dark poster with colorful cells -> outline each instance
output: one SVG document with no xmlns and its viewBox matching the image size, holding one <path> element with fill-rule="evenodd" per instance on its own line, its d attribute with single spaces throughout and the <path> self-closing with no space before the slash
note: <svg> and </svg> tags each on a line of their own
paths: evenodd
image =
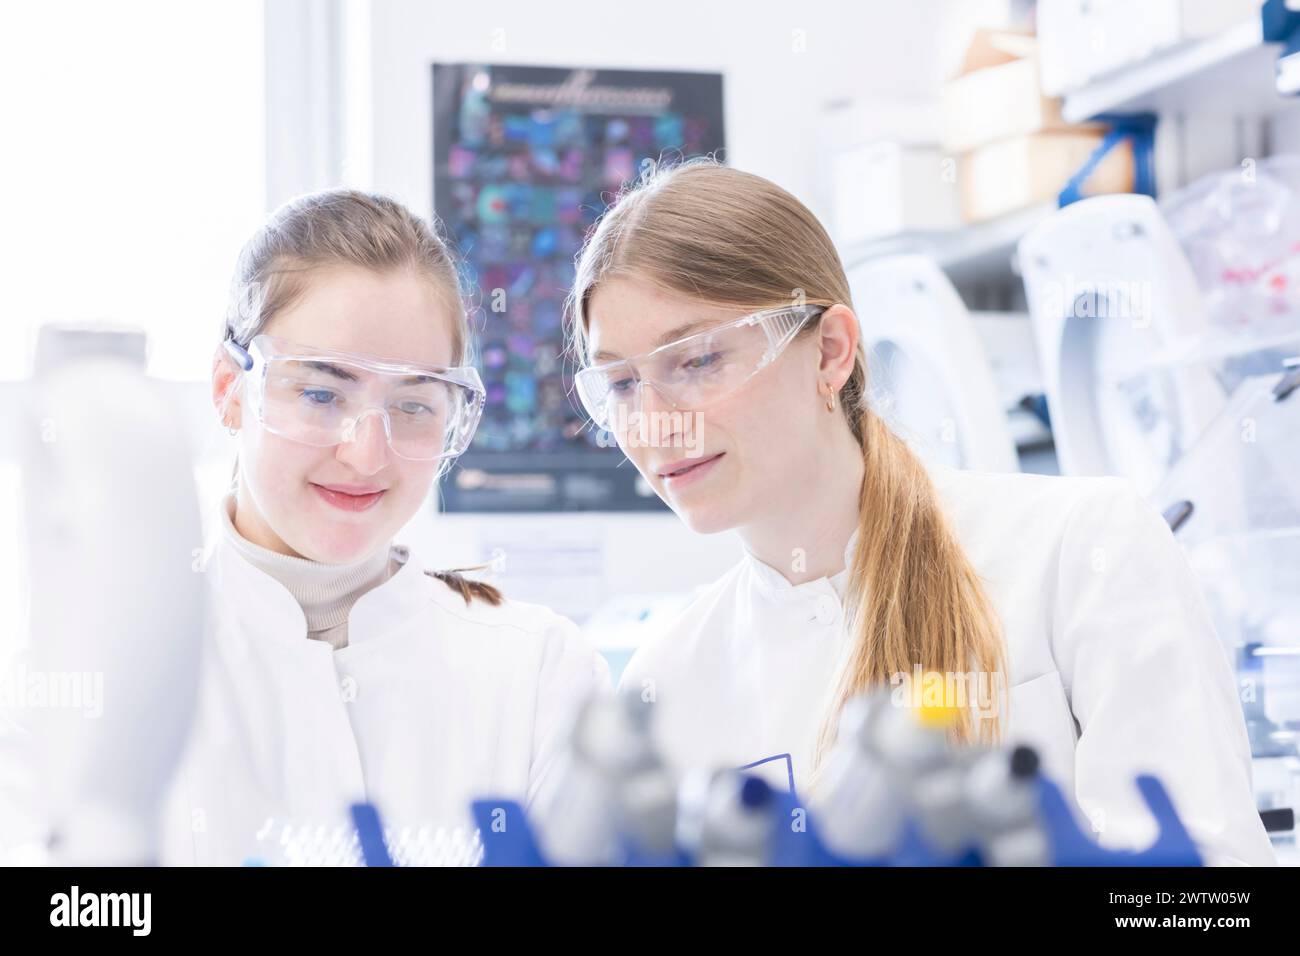
<svg viewBox="0 0 1300 956">
<path fill-rule="evenodd" d="M 721 74 L 435 63 L 433 69 L 435 210 L 463 259 L 476 330 L 478 364 L 487 390 L 487 407 L 473 443 L 442 484 L 444 508 L 455 511 L 650 510 L 663 507 L 609 437 L 590 426 L 572 390 L 573 358 L 566 353 L 562 306 L 573 281 L 573 261 L 587 231 L 622 184 L 638 178 L 646 160 L 666 161 L 718 152 L 724 147 Z"/>
</svg>

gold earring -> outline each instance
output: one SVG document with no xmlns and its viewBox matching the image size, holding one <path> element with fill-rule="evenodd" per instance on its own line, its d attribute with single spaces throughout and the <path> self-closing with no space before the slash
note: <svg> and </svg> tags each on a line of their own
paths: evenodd
<svg viewBox="0 0 1300 956">
<path fill-rule="evenodd" d="M 836 407 L 836 402 L 835 398 L 836 394 L 835 389 L 827 383 L 827 390 L 828 400 L 826 404 L 827 410 L 830 412 L 834 412 Z"/>
</svg>

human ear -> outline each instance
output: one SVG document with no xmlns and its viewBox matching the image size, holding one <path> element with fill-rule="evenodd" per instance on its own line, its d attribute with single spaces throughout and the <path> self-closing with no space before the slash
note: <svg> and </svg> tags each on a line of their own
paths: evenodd
<svg viewBox="0 0 1300 956">
<path fill-rule="evenodd" d="M 859 324 L 856 316 L 850 308 L 841 304 L 836 304 L 825 311 L 820 318 L 818 331 L 819 359 L 819 381 L 827 384 L 835 391 L 841 389 L 848 380 L 854 368 L 860 335 Z"/>
<path fill-rule="evenodd" d="M 214 407 L 224 426 L 238 429 L 242 424 L 242 408 L 238 394 L 239 371 L 225 348 L 219 345 L 214 354 L 211 375 L 212 388 L 211 395 Z"/>
</svg>

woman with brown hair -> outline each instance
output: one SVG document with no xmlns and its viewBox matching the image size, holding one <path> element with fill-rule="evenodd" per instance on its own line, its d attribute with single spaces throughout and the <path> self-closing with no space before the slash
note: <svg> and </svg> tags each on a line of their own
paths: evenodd
<svg viewBox="0 0 1300 956">
<path fill-rule="evenodd" d="M 162 861 L 237 864 L 258 851 L 258 834 L 279 834 L 283 825 L 346 827 L 349 804 L 370 801 L 392 829 L 468 826 L 471 799 L 490 795 L 530 803 L 549 787 L 575 704 L 608 687 L 608 668 L 569 621 L 542 607 L 505 600 L 494 588 L 452 572 L 429 569 L 417 550 L 394 539 L 427 499 L 445 468 L 468 446 L 484 402 L 483 388 L 470 362 L 470 329 L 452 254 L 431 226 L 388 197 L 335 189 L 298 198 L 276 211 L 242 251 L 212 369 L 213 405 L 240 445 L 232 489 L 223 499 L 201 569 L 211 582 L 215 622 L 206 640 L 195 724 L 169 806 Z"/>
<path fill-rule="evenodd" d="M 1046 770 L 1077 803 L 1105 845 L 1140 846 L 1156 832 L 1133 782 L 1139 772 L 1158 775 L 1211 862 L 1273 863 L 1272 850 L 1252 800 L 1248 743 L 1228 661 L 1204 610 L 1195 580 L 1168 528 L 1123 479 L 982 474 L 927 468 L 871 409 L 859 320 L 842 264 L 824 228 L 795 196 L 757 176 L 701 159 L 661 170 L 622 193 L 592 231 L 579 257 L 569 316 L 580 361 L 576 389 L 597 426 L 610 430 L 646 480 L 690 528 L 704 534 L 735 529 L 744 545 L 743 559 L 632 659 L 621 687 L 656 703 L 656 734 L 675 766 L 747 766 L 799 791 L 812 787 L 847 699 L 890 683 L 913 701 L 939 690 L 958 715 L 950 730 L 954 741 L 1027 741 L 1038 748 Z M 870 303 L 856 304 L 870 323 Z"/>
</svg>

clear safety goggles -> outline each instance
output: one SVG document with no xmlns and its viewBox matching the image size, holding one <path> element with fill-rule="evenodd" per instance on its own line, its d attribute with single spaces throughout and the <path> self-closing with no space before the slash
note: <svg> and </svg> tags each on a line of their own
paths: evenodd
<svg viewBox="0 0 1300 956">
<path fill-rule="evenodd" d="M 752 313 L 725 325 L 687 336 L 641 355 L 583 368 L 575 376 L 575 388 L 584 407 L 596 426 L 611 432 L 640 409 L 642 387 L 650 386 L 675 409 L 698 410 L 729 396 L 765 367 L 773 363 L 809 320 L 822 314 L 827 307 L 806 305 L 777 308 Z"/>
<path fill-rule="evenodd" d="M 354 440 L 364 418 L 375 415 L 383 424 L 389 445 L 395 454 L 408 460 L 429 461 L 455 458 L 467 448 L 481 417 L 485 401 L 485 388 L 473 367 L 420 366 L 394 360 L 305 346 L 263 334 L 253 338 L 247 349 L 228 339 L 223 345 L 245 373 L 246 400 L 264 429 L 307 445 L 327 447 Z"/>
</svg>

